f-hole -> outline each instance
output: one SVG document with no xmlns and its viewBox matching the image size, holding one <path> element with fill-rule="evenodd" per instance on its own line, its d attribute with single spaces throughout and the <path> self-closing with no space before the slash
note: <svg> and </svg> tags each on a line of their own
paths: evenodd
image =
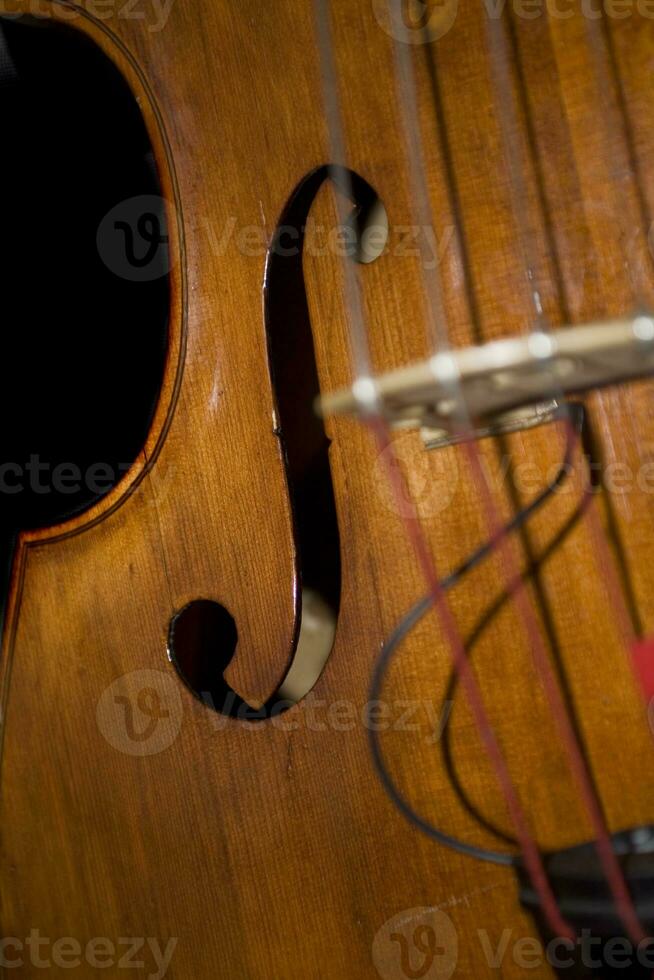
<svg viewBox="0 0 654 980">
<path fill-rule="evenodd" d="M 383 249 L 388 227 L 385 210 L 373 188 L 355 172 L 326 165 L 311 171 L 295 188 L 279 220 L 267 256 L 264 285 L 264 311 L 270 373 L 274 397 L 274 433 L 280 441 L 293 520 L 297 588 L 296 623 L 292 659 L 273 696 L 260 708 L 251 708 L 227 684 L 222 674 L 235 652 L 238 631 L 230 614 L 220 604 L 201 598 L 181 610 L 172 620 L 169 636 L 169 655 L 183 679 L 194 693 L 219 712 L 249 720 L 268 718 L 301 700 L 315 684 L 331 652 L 335 638 L 341 591 L 340 538 L 329 458 L 329 439 L 313 405 L 320 391 L 314 344 L 303 271 L 303 257 L 306 223 L 317 194 L 327 178 L 352 199 L 353 208 L 348 221 L 351 259 L 362 263 L 372 262 Z M 205 690 L 197 689 L 200 677 Z"/>
</svg>

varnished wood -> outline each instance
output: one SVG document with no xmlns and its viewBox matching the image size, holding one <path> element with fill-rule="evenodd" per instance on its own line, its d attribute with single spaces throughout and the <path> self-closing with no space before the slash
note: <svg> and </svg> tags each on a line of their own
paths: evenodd
<svg viewBox="0 0 654 980">
<path fill-rule="evenodd" d="M 0 894 L 3 936 L 110 937 L 178 938 L 168 977 L 374 978 L 373 940 L 386 921 L 406 910 L 429 907 L 446 910 L 459 934 L 457 977 L 497 975 L 484 958 L 478 930 L 496 947 L 505 928 L 516 938 L 535 935 L 535 925 L 519 911 L 513 873 L 448 853 L 415 832 L 391 806 L 373 775 L 361 716 L 374 657 L 401 614 L 425 590 L 367 432 L 348 419 L 327 422 L 342 549 L 343 590 L 335 649 L 312 695 L 276 723 L 246 724 L 218 717 L 179 685 L 166 654 L 170 616 L 196 597 L 213 598 L 231 610 L 240 631 L 229 683 L 253 703 L 266 700 L 284 673 L 295 633 L 293 537 L 279 441 L 274 433 L 261 296 L 265 256 L 245 255 L 232 234 L 222 255 L 216 247 L 231 220 L 272 233 L 293 187 L 329 156 L 310 2 L 177 0 L 162 32 L 118 15 L 99 21 L 79 7 L 52 5 L 48 16 L 70 20 L 117 62 L 138 98 L 155 147 L 169 210 L 175 256 L 168 365 L 156 418 L 141 460 L 108 498 L 66 526 L 22 534 L 18 547 L 2 649 L 3 732 Z M 648 72 L 654 52 L 654 24 L 637 16 L 600 25 L 599 67 L 583 17 L 526 20 L 506 11 L 512 75 L 520 100 L 520 142 L 539 287 L 546 314 L 555 325 L 629 314 L 653 295 L 647 224 L 654 194 L 654 130 Z M 514 205 L 504 158 L 481 8 L 462 3 L 452 29 L 433 46 L 441 103 L 435 110 L 423 47 L 414 51 L 433 210 L 445 246 L 440 264 L 452 343 L 465 344 L 526 331 L 533 320 Z M 529 594 L 543 631 L 565 666 L 597 783 L 613 831 L 654 820 L 651 735 L 588 520 L 583 520 L 542 568 Z M 392 42 L 367 1 L 331 3 L 349 165 L 375 187 L 390 214 L 391 248 L 361 274 L 374 369 L 390 369 L 429 354 L 418 258 L 397 251 L 398 229 L 414 220 L 393 75 Z M 543 848 L 578 843 L 591 835 L 533 669 L 520 611 L 508 604 L 474 653 L 479 679 L 530 819 Z M 388 760 L 412 800 L 445 830 L 489 847 L 494 841 L 461 809 L 429 733 L 447 682 L 449 649 L 431 618 L 417 627 L 391 671 L 387 695 L 398 717 L 410 701 L 419 730 L 384 734 Z M 490 534 L 462 450 L 449 448 L 425 458 L 416 436 L 400 437 L 437 564 L 446 572 Z M 158 754 L 133 756 L 110 745 L 98 727 L 98 703 L 115 679 L 139 670 L 160 671 L 182 713 L 178 736 Z M 629 587 L 646 633 L 654 629 L 654 498 L 635 484 L 629 493 L 598 497 L 595 507 L 604 527 L 613 514 L 608 557 Z M 306 255 L 305 266 L 321 387 L 334 390 L 352 379 L 338 255 Z M 591 423 L 606 463 L 626 463 L 634 474 L 651 459 L 654 431 L 649 381 L 588 399 Z M 450 720 L 455 759 L 466 790 L 485 816 L 510 832 L 504 807 L 464 702 L 458 699 Z M 524 501 L 551 476 L 562 456 L 562 435 L 552 426 L 509 438 L 513 467 L 534 467 Z M 498 557 L 473 573 L 451 596 L 464 633 L 506 583 L 507 570 Z M 544 548 L 578 503 L 584 472 L 580 457 L 569 491 L 556 496 L 517 543 L 520 561 Z M 331 193 L 325 186 L 311 216 L 327 230 L 337 223 Z M 502 448 L 488 441 L 480 449 L 491 473 L 498 473 Z M 506 516 L 513 505 L 507 481 L 494 481 L 494 496 Z M 355 723 L 343 726 L 333 705 L 347 701 Z M 524 970 L 508 956 L 500 975 L 521 978 Z"/>
</svg>

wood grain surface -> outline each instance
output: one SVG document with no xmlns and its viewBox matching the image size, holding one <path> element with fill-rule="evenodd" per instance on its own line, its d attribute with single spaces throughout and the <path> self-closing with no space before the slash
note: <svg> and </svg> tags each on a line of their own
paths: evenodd
<svg viewBox="0 0 654 980">
<path fill-rule="evenodd" d="M 274 432 L 262 299 L 265 253 L 247 254 L 238 231 L 258 226 L 269 240 L 291 191 L 310 170 L 330 161 L 312 7 L 308 0 L 174 0 L 163 30 L 119 12 L 51 3 L 42 12 L 87 33 L 124 72 L 145 115 L 168 204 L 174 262 L 168 365 L 155 421 L 142 457 L 111 495 L 68 525 L 21 535 L 1 652 L 3 733 L 0 880 L 2 936 L 75 937 L 82 946 L 95 937 L 177 938 L 168 978 L 403 978 L 398 946 L 383 931 L 388 921 L 419 922 L 422 908 L 446 912 L 459 936 L 454 977 L 523 977 L 511 943 L 500 967 L 489 964 L 480 930 L 494 950 L 508 929 L 514 941 L 537 933 L 519 908 L 513 873 L 447 852 L 413 830 L 387 799 L 372 770 L 362 718 L 374 658 L 401 614 L 426 591 L 368 432 L 350 419 L 327 422 L 341 542 L 342 595 L 335 647 L 315 690 L 278 720 L 249 725 L 211 712 L 183 687 L 167 658 L 166 637 L 171 616 L 196 597 L 215 599 L 233 614 L 240 638 L 228 681 L 244 698 L 260 703 L 274 690 L 289 662 L 296 623 L 293 531 L 279 442 Z M 650 84 L 654 58 L 654 23 L 636 13 L 624 18 L 523 17 L 508 3 L 501 22 L 517 104 L 516 159 L 526 187 L 525 212 L 517 214 L 494 89 L 483 5 L 465 3 L 438 42 L 412 47 L 450 341 L 457 345 L 524 332 L 532 327 L 534 279 L 551 324 L 628 314 L 653 298 L 648 234 L 654 191 L 654 136 Z M 616 831 L 654 820 L 651 731 L 628 661 L 627 632 L 654 630 L 654 480 L 637 479 L 654 461 L 654 418 L 649 381 L 588 398 L 589 421 L 605 471 L 623 473 L 540 569 L 528 592 L 545 644 L 564 667 L 609 825 Z M 375 188 L 390 215 L 389 248 L 360 272 L 374 369 L 381 371 L 429 354 L 419 257 L 406 247 L 414 217 L 394 74 L 393 42 L 371 0 L 335 0 L 330 5 L 349 165 Z M 523 616 L 508 602 L 475 649 L 477 676 L 535 833 L 544 849 L 590 840 L 591 832 L 533 668 Z M 393 772 L 413 803 L 444 830 L 483 846 L 501 846 L 462 807 L 447 780 L 435 732 L 449 672 L 449 652 L 435 618 L 428 616 L 412 634 L 391 669 L 385 694 L 390 722 L 381 738 Z M 484 507 L 461 448 L 425 454 L 416 435 L 402 434 L 397 443 L 440 571 L 446 572 L 490 535 Z M 342 259 L 329 248 L 307 250 L 304 266 L 322 391 L 349 383 L 353 373 L 342 293 Z M 552 425 L 480 446 L 498 508 L 505 518 L 550 479 L 564 452 L 561 426 Z M 507 813 L 464 700 L 458 697 L 448 720 L 457 772 L 483 817 L 511 833 Z M 514 543 L 516 564 L 545 548 L 579 503 L 587 472 L 579 451 L 570 480 Z M 455 589 L 450 600 L 464 634 L 507 584 L 507 562 L 493 557 Z M 155 684 L 167 713 L 160 742 L 133 743 L 114 708 L 117 690 L 134 706 L 143 687 Z M 332 190 L 325 184 L 310 217 L 327 235 L 337 222 Z M 528 290 L 522 228 L 537 262 Z M 115 965 L 83 975 L 123 976 Z M 428 75 L 431 57 L 438 83 L 439 105 Z M 27 964 L 17 976 L 41 975 Z M 551 976 L 544 963 L 531 976 Z M 71 972 L 52 963 L 53 977 Z"/>
</svg>

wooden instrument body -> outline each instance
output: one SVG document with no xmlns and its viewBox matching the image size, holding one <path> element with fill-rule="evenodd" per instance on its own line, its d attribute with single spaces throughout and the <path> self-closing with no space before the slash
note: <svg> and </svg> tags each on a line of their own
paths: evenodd
<svg viewBox="0 0 654 980">
<path fill-rule="evenodd" d="M 177 0 L 160 32 L 147 19 L 95 18 L 80 8 L 53 4 L 47 14 L 86 32 L 116 62 L 138 97 L 154 144 L 169 210 L 173 255 L 169 358 L 155 423 L 142 457 L 119 486 L 95 508 L 66 525 L 20 537 L 2 648 L 3 733 L 1 890 L 3 936 L 96 937 L 178 937 L 168 977 L 375 977 L 373 943 L 388 919 L 428 907 L 446 911 L 458 932 L 457 976 L 493 976 L 477 930 L 486 930 L 493 950 L 508 928 L 514 940 L 536 933 L 519 909 L 513 872 L 449 853 L 415 832 L 393 808 L 373 775 L 362 718 L 373 661 L 395 622 L 425 589 L 368 433 L 349 419 L 327 422 L 342 549 L 342 596 L 335 648 L 313 693 L 277 721 L 248 724 L 215 714 L 184 690 L 167 658 L 167 630 L 172 615 L 195 597 L 216 599 L 233 613 L 240 637 L 228 680 L 244 697 L 264 701 L 287 668 L 296 624 L 293 533 L 279 441 L 275 433 L 262 304 L 266 248 L 248 247 L 243 229 L 262 229 L 268 241 L 295 185 L 329 158 L 311 4 Z M 553 324 L 631 313 L 636 298 L 653 301 L 647 218 L 654 206 L 654 130 L 649 83 L 654 57 L 654 24 L 638 16 L 600 22 L 602 93 L 584 17 L 524 19 L 507 9 L 512 72 L 521 109 L 519 136 L 542 304 Z M 433 47 L 443 105 L 436 112 L 423 49 L 415 47 L 419 103 L 452 344 L 475 342 L 470 306 L 476 304 L 484 340 L 522 332 L 533 323 L 518 222 L 511 196 L 481 12 L 462 4 L 451 28 Z M 590 523 L 584 519 L 546 562 L 529 594 L 544 632 L 565 665 L 598 786 L 613 830 L 650 822 L 654 813 L 649 723 L 632 675 Z M 380 23 L 379 4 L 331 3 L 349 165 L 375 188 L 388 210 L 391 230 L 388 252 L 361 272 L 370 345 L 376 371 L 429 354 L 401 121 L 394 84 L 392 39 Z M 539 840 L 548 849 L 591 838 L 532 667 L 523 619 L 512 603 L 492 623 L 474 656 L 486 700 Z M 430 617 L 408 639 L 391 672 L 385 695 L 392 724 L 382 737 L 392 769 L 416 805 L 449 832 L 491 847 L 493 840 L 466 814 L 448 783 L 434 736 L 449 669 L 449 647 Z M 654 500 L 642 472 L 654 449 L 649 382 L 588 398 L 589 414 L 605 463 L 624 465 L 633 477 L 624 491 L 604 493 L 593 504 L 609 534 L 610 558 L 646 633 L 653 630 Z M 484 509 L 461 448 L 424 454 L 416 435 L 402 435 L 401 451 L 439 569 L 445 573 L 490 535 Z M 104 694 L 120 677 L 137 696 L 142 671 L 160 671 L 178 732 L 162 751 L 135 756 L 108 743 L 97 720 Z M 339 256 L 331 248 L 306 250 L 305 273 L 322 391 L 343 386 L 352 376 Z M 550 426 L 509 439 L 518 492 L 512 500 L 497 444 L 481 447 L 504 516 L 544 485 L 562 458 L 562 433 Z M 459 777 L 483 814 L 510 831 L 497 787 L 462 698 L 448 720 Z M 545 547 L 579 502 L 585 471 L 579 455 L 566 492 L 556 496 L 515 544 L 522 563 Z M 507 568 L 493 558 L 456 588 L 451 601 L 464 634 L 506 585 Z M 326 187 L 311 214 L 326 241 L 337 219 Z M 501 975 L 524 976 L 509 947 Z M 398 948 L 389 943 L 387 971 Z M 550 976 L 545 963 L 531 975 Z"/>
</svg>

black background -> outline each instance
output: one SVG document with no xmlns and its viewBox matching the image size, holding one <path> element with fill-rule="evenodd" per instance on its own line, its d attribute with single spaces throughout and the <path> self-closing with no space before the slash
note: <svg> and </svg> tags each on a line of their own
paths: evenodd
<svg viewBox="0 0 654 980">
<path fill-rule="evenodd" d="M 148 138 L 135 100 L 111 62 L 77 31 L 22 18 L 0 21 L 0 192 L 1 196 L 0 261 L 2 288 L 0 315 L 0 464 L 11 462 L 24 467 L 34 453 L 52 470 L 58 463 L 74 463 L 84 472 L 94 463 L 106 463 L 117 473 L 136 458 L 147 433 L 160 385 L 166 346 L 169 293 L 167 275 L 150 282 L 128 281 L 105 267 L 95 241 L 101 220 L 114 205 L 140 194 L 158 194 L 159 186 Z M 11 494 L 0 491 L 0 609 L 6 590 L 6 578 L 16 529 L 50 525 L 90 505 L 95 493 L 82 483 L 78 493 L 36 492 L 27 473 L 22 491 Z M 48 485 L 48 473 L 40 475 L 38 483 Z"/>
</svg>

